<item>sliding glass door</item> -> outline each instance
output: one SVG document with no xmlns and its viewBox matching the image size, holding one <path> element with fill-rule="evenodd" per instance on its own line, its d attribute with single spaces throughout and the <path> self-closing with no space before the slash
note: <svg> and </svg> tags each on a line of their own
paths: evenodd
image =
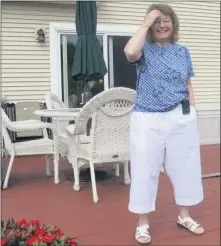
<svg viewBox="0 0 221 246">
<path fill-rule="evenodd" d="M 61 77 L 62 99 L 66 105 L 72 108 L 81 107 L 89 100 L 96 95 L 104 90 L 104 79 L 102 79 L 95 81 L 83 82 L 85 81 L 77 81 L 72 78 L 72 68 L 74 63 L 74 59 L 75 49 L 77 41 L 77 34 L 60 34 L 60 39 L 61 48 L 60 46 L 61 58 Z M 97 35 L 98 39 L 101 46 L 103 52 L 103 35 Z"/>
<path fill-rule="evenodd" d="M 114 87 L 126 87 L 130 88 L 135 89 L 136 85 L 136 69 L 134 65 L 129 64 L 125 56 L 124 52 L 124 48 L 131 36 L 130 35 L 116 34 L 105 32 L 97 35 L 103 54 L 108 70 L 108 74 L 101 79 L 97 81 L 83 82 L 85 81 L 75 81 L 72 77 L 72 69 L 74 62 L 74 58 L 75 50 L 77 39 L 77 35 L 73 33 L 62 33 L 62 31 L 59 35 L 60 69 L 60 77 L 59 81 L 60 85 L 60 95 L 65 104 L 72 108 L 73 107 L 82 107 L 89 100 L 94 96 L 106 89 Z"/>
<path fill-rule="evenodd" d="M 124 53 L 124 48 L 127 43 L 131 37 L 132 36 L 119 36 L 115 35 L 117 36 L 108 36 L 108 60 L 109 74 L 108 72 L 109 78 L 109 82 L 110 88 L 115 87 L 126 87 L 134 89 L 136 88 L 136 70 L 135 65 L 133 65 L 128 62 Z"/>
</svg>

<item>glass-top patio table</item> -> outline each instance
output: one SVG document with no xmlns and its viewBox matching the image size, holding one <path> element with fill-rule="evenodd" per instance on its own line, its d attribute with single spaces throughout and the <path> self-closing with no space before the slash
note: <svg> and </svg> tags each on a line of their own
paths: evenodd
<svg viewBox="0 0 221 246">
<path fill-rule="evenodd" d="M 73 121 L 76 119 L 80 112 L 81 108 L 63 108 L 59 109 L 45 109 L 35 110 L 33 113 L 33 114 L 41 117 L 52 118 L 59 118 L 59 120 L 62 120 Z M 96 181 L 99 181 L 111 178 L 112 176 L 112 174 L 108 172 L 99 170 L 95 170 L 95 173 Z M 81 171 L 80 174 L 80 181 L 83 182 L 90 182 L 91 180 L 90 174 L 90 170 L 88 167 L 85 171 Z M 68 177 L 69 180 L 73 181 L 75 179 L 74 178 L 73 174 L 69 174 Z"/>
<path fill-rule="evenodd" d="M 35 115 L 43 117 L 47 117 L 58 118 L 62 120 L 66 120 L 69 121 L 74 120 L 78 115 L 81 109 L 82 108 L 62 108 L 60 109 L 45 109 L 35 110 L 34 113 Z"/>
</svg>

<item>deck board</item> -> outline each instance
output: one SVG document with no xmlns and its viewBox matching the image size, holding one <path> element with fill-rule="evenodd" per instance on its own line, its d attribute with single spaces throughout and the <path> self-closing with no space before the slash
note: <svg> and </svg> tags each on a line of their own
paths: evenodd
<svg viewBox="0 0 221 246">
<path fill-rule="evenodd" d="M 127 208 L 128 204 L 129 191 L 129 187 L 123 185 L 123 178 L 114 177 L 109 180 L 97 182 L 98 193 L 100 200 L 98 204 L 92 203 L 92 196 L 91 185 L 88 183 L 82 183 L 82 190 L 79 192 L 74 192 L 72 183 L 66 179 L 67 173 L 71 171 L 70 165 L 64 161 L 61 164 L 61 183 L 56 186 L 53 182 L 53 177 L 45 177 L 44 172 L 44 158 L 40 157 L 29 157 L 16 159 L 10 181 L 10 184 L 7 190 L 2 191 L 2 218 L 7 219 L 10 215 L 17 219 L 23 218 L 30 219 L 38 219 L 43 222 L 57 225 L 68 235 L 79 238 L 81 245 L 136 245 L 134 238 L 134 232 L 137 221 L 137 216 L 129 212 Z M 151 213 L 150 216 L 152 235 L 152 245 L 220 245 L 220 177 L 204 179 L 203 182 L 205 197 L 204 201 L 197 206 L 192 207 L 190 210 L 192 216 L 198 221 L 204 225 L 206 232 L 204 235 L 196 236 L 176 226 L 177 214 L 177 208 L 174 201 L 172 185 L 165 174 L 161 174 L 156 207 L 156 212 Z M 219 145 L 203 146 L 201 150 L 203 173 L 207 172 L 220 172 L 220 154 Z"/>
</svg>

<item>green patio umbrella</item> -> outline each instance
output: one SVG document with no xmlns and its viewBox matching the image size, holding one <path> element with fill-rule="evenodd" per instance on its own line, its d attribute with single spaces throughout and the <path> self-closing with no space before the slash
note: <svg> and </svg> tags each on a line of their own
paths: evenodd
<svg viewBox="0 0 221 246">
<path fill-rule="evenodd" d="M 73 67 L 72 68 L 72 77 L 77 81 L 88 81 L 102 79 L 105 74 L 107 73 L 107 69 L 103 57 L 101 47 L 98 40 L 96 36 L 97 22 L 97 10 L 95 1 L 77 1 L 76 6 L 76 28 L 78 37 L 75 51 Z M 107 179 L 112 177 L 111 173 L 107 173 L 104 171 L 95 171 L 96 180 L 102 180 Z M 84 172 L 80 171 L 80 181 L 90 182 L 90 170 L 88 167 Z M 74 176 L 71 174 L 67 176 L 70 181 L 74 180 Z"/>
<path fill-rule="evenodd" d="M 107 73 L 107 69 L 104 61 L 100 45 L 98 40 L 96 36 L 97 18 L 97 10 L 95 1 L 77 1 L 76 6 L 76 28 L 78 37 L 75 51 L 74 60 L 72 71 L 72 76 L 76 81 L 82 80 L 86 81 L 93 80 L 97 80 L 102 78 Z"/>
</svg>

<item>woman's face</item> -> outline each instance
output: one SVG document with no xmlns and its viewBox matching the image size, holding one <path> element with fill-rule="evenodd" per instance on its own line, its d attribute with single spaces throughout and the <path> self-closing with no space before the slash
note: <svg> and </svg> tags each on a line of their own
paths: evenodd
<svg viewBox="0 0 221 246">
<path fill-rule="evenodd" d="M 165 15 L 161 13 L 161 15 L 157 18 L 152 26 L 152 30 L 155 41 L 159 43 L 170 43 L 171 38 L 172 36 L 173 30 L 173 26 L 172 21 L 170 17 L 171 16 Z"/>
</svg>

